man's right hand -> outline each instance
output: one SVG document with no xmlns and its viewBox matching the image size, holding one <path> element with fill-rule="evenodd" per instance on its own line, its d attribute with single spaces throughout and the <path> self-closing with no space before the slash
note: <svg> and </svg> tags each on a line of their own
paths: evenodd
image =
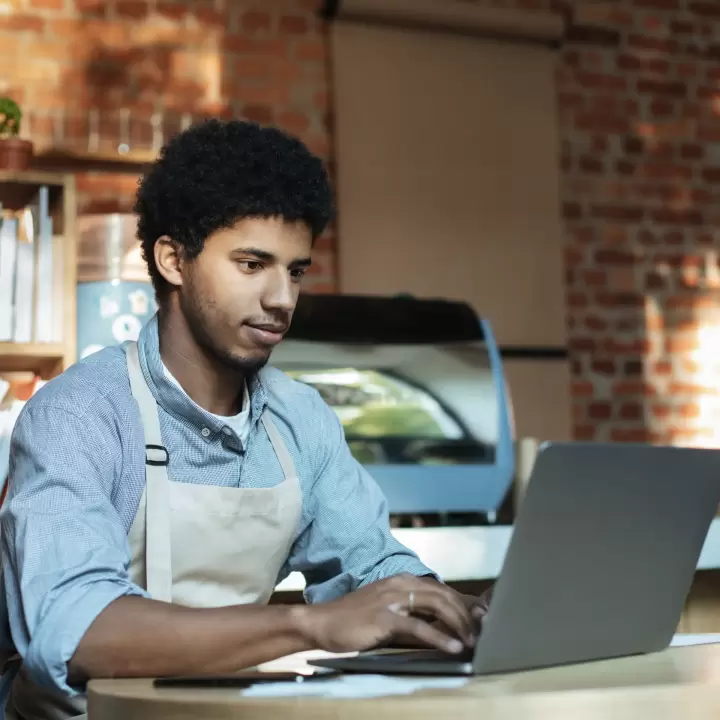
<svg viewBox="0 0 720 720">
<path fill-rule="evenodd" d="M 421 644 L 454 654 L 462 652 L 465 647 L 473 647 L 475 640 L 474 623 L 469 611 L 459 594 L 435 580 L 408 575 L 400 575 L 370 584 L 338 600 L 322 604 L 298 607 L 294 610 L 300 632 L 313 647 L 332 652 L 348 652 L 369 650 L 387 644 L 397 637 L 413 638 Z M 433 625 L 434 621 L 450 630 L 454 637 Z"/>
</svg>

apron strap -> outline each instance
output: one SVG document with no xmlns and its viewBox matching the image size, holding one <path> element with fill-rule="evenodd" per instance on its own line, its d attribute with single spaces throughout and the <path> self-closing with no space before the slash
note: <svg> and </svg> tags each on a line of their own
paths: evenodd
<svg viewBox="0 0 720 720">
<path fill-rule="evenodd" d="M 261 416 L 261 420 L 269 438 L 282 469 L 286 480 L 297 477 L 293 461 L 281 436 L 271 418 L 268 410 L 266 409 Z"/>
<path fill-rule="evenodd" d="M 138 405 L 143 426 L 146 448 L 146 589 L 153 599 L 170 603 L 172 598 L 171 531 L 171 518 L 169 496 L 169 479 L 168 475 L 169 455 L 162 441 L 157 403 L 148 386 L 141 368 L 136 342 L 129 342 L 126 348 L 126 358 L 132 394 Z"/>
</svg>

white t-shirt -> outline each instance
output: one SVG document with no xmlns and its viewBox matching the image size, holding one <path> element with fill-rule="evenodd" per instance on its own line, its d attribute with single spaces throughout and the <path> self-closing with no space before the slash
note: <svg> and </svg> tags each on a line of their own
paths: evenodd
<svg viewBox="0 0 720 720">
<path fill-rule="evenodd" d="M 245 383 L 243 387 L 241 410 L 239 413 L 233 416 L 222 416 L 210 413 L 228 426 L 236 433 L 242 443 L 243 447 L 246 447 L 250 428 L 250 408 L 247 384 Z M 187 394 L 177 380 L 172 374 L 167 367 L 163 363 L 163 370 L 166 378 L 176 385 L 186 396 L 192 402 L 197 406 Z"/>
</svg>

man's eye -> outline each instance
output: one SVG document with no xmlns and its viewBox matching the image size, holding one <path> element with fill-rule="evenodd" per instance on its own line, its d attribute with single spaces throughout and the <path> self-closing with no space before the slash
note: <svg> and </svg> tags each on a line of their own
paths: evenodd
<svg viewBox="0 0 720 720">
<path fill-rule="evenodd" d="M 299 279 L 305 276 L 306 272 L 306 269 L 302 268 L 297 268 L 299 269 L 295 269 L 291 270 L 291 277 L 296 278 L 294 279 Z"/>
<path fill-rule="evenodd" d="M 244 260 L 239 263 L 242 267 L 248 271 L 255 271 L 260 269 L 263 265 L 258 261 Z"/>
</svg>

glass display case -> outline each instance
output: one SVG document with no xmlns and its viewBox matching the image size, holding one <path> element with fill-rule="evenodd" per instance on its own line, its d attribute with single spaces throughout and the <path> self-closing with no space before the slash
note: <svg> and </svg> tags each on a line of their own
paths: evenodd
<svg viewBox="0 0 720 720">
<path fill-rule="evenodd" d="M 307 295 L 300 300 L 289 334 L 273 355 L 271 363 L 298 380 L 314 387 L 339 417 L 353 456 L 370 471 L 388 498 L 393 515 L 409 515 L 411 522 L 436 523 L 446 514 L 464 515 L 469 523 L 478 523 L 478 515 L 493 516 L 504 502 L 514 474 L 513 434 L 511 408 L 500 358 L 490 326 L 463 303 L 400 297 L 394 298 L 335 295 Z"/>
</svg>

